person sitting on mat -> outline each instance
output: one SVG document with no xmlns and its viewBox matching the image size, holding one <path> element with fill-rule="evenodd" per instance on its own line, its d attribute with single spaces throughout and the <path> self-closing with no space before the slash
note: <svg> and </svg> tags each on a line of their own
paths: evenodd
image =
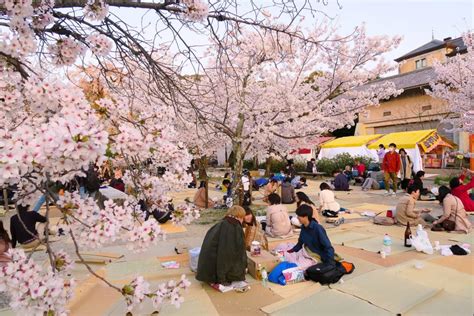
<svg viewBox="0 0 474 316">
<path fill-rule="evenodd" d="M 244 206 L 245 214 L 246 212 L 243 223 L 246 248 L 249 252 L 252 241 L 259 241 L 263 249 L 268 250 L 268 241 L 262 228 L 261 223 L 257 221 L 255 216 L 249 206 Z"/>
<path fill-rule="evenodd" d="M 336 191 L 349 191 L 349 184 L 348 179 L 344 173 L 343 173 L 339 170 L 338 170 L 334 172 L 334 178 L 335 176 L 334 182 L 334 186 Z"/>
<path fill-rule="evenodd" d="M 335 255 L 335 251 L 330 241 L 324 228 L 312 218 L 313 210 L 310 205 L 302 204 L 296 210 L 296 214 L 302 225 L 297 244 L 292 249 L 288 250 L 288 253 L 298 252 L 304 246 L 309 255 L 320 262 L 331 264 L 335 264 L 335 260 L 339 261 L 338 255 Z"/>
<path fill-rule="evenodd" d="M 271 178 L 270 182 L 265 186 L 264 193 L 263 202 L 268 202 L 268 198 L 270 194 L 275 193 L 277 193 L 279 186 L 277 179 Z"/>
<path fill-rule="evenodd" d="M 437 220 L 433 222 L 432 230 L 437 231 L 447 230 L 448 231 L 452 230 L 468 234 L 471 230 L 472 225 L 462 203 L 462 202 L 459 198 L 452 195 L 450 189 L 445 186 L 441 186 L 438 190 L 438 201 L 442 204 L 443 208 L 443 215 Z M 454 223 L 453 227 L 448 228 L 446 221 L 450 221 Z"/>
<path fill-rule="evenodd" d="M 48 219 L 37 212 L 33 211 L 29 211 L 29 206 L 25 206 L 17 203 L 17 208 L 18 214 L 13 215 L 10 221 L 10 231 L 12 239 L 12 247 L 15 248 L 18 242 L 24 248 L 32 248 L 40 244 L 40 238 L 37 229 L 36 225 L 39 223 L 46 223 Z"/>
<path fill-rule="evenodd" d="M 420 190 L 418 186 L 412 185 L 407 188 L 407 193 L 405 196 L 401 197 L 396 207 L 396 215 L 397 223 L 406 226 L 408 221 L 411 226 L 416 226 L 419 224 L 425 226 L 429 225 L 426 223 L 432 223 L 437 219 L 432 216 L 428 214 L 431 210 L 427 209 L 417 210 L 415 208 L 416 201 L 418 200 L 420 194 Z"/>
<path fill-rule="evenodd" d="M 469 196 L 468 192 L 474 188 L 474 171 L 463 168 L 463 171 L 460 177 L 455 177 L 451 179 L 449 184 L 451 189 L 451 194 L 459 198 L 462 202 L 466 211 L 469 212 L 474 212 L 474 200 Z M 471 181 L 467 184 L 463 184 L 467 173 L 470 173 L 471 177 Z"/>
<path fill-rule="evenodd" d="M 208 204 L 206 207 L 206 183 L 205 181 L 201 181 L 199 187 L 194 196 L 193 201 L 194 205 L 198 207 L 199 208 L 214 208 L 215 204 L 213 200 L 208 196 Z"/>
<path fill-rule="evenodd" d="M 329 185 L 325 182 L 324 182 L 320 184 L 320 188 L 321 192 L 319 194 L 319 199 L 320 205 L 319 210 L 324 216 L 329 217 L 337 217 L 338 213 L 341 209 L 339 203 L 335 201 L 335 196 Z"/>
<path fill-rule="evenodd" d="M 309 205 L 313 209 L 313 213 L 312 218 L 318 222 L 318 223 L 322 223 L 321 222 L 319 218 L 319 211 L 318 209 L 312 200 L 303 192 L 298 192 L 296 193 L 296 197 L 297 207 L 299 207 L 301 205 Z"/>
<path fill-rule="evenodd" d="M 281 186 L 281 203 L 284 204 L 290 204 L 294 203 L 296 198 L 295 195 L 295 190 L 291 183 L 291 180 L 288 176 L 284 181 Z"/>
<path fill-rule="evenodd" d="M 266 219 L 264 229 L 267 234 L 272 237 L 290 237 L 293 233 L 292 228 L 288 212 L 285 206 L 281 204 L 281 200 L 279 194 L 273 193 L 268 196 L 268 200 L 270 205 L 267 210 Z"/>
<path fill-rule="evenodd" d="M 247 256 L 245 246 L 244 234 L 242 225 L 246 212 L 241 206 L 231 206 L 223 219 L 209 229 L 204 238 L 199 256 L 196 279 L 200 281 L 209 283 L 212 285 L 217 284 L 228 285 L 235 281 L 245 281 L 245 276 L 247 265 Z"/>
</svg>

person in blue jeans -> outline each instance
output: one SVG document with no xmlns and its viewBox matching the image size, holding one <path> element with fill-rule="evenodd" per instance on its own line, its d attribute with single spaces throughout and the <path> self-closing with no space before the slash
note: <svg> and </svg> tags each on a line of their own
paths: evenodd
<svg viewBox="0 0 474 316">
<path fill-rule="evenodd" d="M 302 225 L 298 242 L 292 249 L 288 250 L 288 253 L 299 252 L 303 246 L 320 257 L 323 263 L 335 264 L 335 251 L 330 241 L 324 228 L 312 218 L 313 210 L 311 206 L 302 203 L 296 210 L 296 214 L 299 220 Z"/>
</svg>

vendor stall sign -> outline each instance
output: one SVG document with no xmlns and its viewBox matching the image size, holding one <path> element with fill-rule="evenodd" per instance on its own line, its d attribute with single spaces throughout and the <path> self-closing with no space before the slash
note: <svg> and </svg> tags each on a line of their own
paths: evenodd
<svg viewBox="0 0 474 316">
<path fill-rule="evenodd" d="M 420 144 L 424 151 L 425 152 L 430 152 L 442 142 L 442 138 L 441 137 L 437 132 L 433 132 L 426 138 Z"/>
</svg>

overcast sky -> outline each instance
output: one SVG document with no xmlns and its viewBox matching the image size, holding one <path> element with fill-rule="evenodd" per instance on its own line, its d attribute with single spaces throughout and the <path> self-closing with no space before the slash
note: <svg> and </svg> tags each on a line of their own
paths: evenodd
<svg viewBox="0 0 474 316">
<path fill-rule="evenodd" d="M 392 60 L 430 41 L 433 33 L 435 39 L 441 40 L 447 37 L 456 37 L 468 29 L 473 29 L 474 0 L 339 0 L 340 9 L 336 0 L 328 0 L 329 4 L 325 7 L 321 3 L 316 5 L 328 15 L 340 26 L 340 34 L 350 34 L 355 27 L 365 22 L 368 35 L 402 35 L 403 39 L 399 47 L 386 55 L 386 59 Z M 122 9 L 113 8 L 113 12 L 121 16 L 124 20 L 133 25 L 138 25 L 149 22 L 153 25 L 156 20 L 155 12 L 149 11 L 142 20 L 144 10 Z M 200 45 L 206 42 L 206 38 L 188 31 L 181 34 L 189 43 Z M 155 28 L 151 27 L 145 32 L 149 38 L 153 38 Z M 316 21 L 308 17 L 304 21 L 304 25 L 309 27 Z M 246 0 L 237 0 L 244 13 Z M 255 3 L 260 3 L 264 6 L 272 0 L 256 0 Z M 318 0 L 308 0 L 316 3 Z M 166 41 L 166 36 L 160 40 Z"/>
<path fill-rule="evenodd" d="M 328 13 L 336 16 L 343 30 L 350 31 L 354 26 L 365 22 L 368 33 L 372 35 L 403 35 L 403 41 L 397 49 L 387 55 L 387 59 L 394 59 L 432 40 L 432 30 L 436 39 L 443 39 L 447 37 L 455 37 L 460 36 L 462 32 L 473 28 L 473 13 L 474 9 L 473 0 L 356 0 L 338 0 L 343 8 L 340 10 L 334 6 L 328 6 Z"/>
</svg>

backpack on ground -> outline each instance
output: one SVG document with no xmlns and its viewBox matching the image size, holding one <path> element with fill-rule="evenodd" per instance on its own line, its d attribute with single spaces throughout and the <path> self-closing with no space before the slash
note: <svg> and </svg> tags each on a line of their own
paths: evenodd
<svg viewBox="0 0 474 316">
<path fill-rule="evenodd" d="M 336 283 L 341 279 L 343 275 L 352 273 L 356 267 L 353 264 L 345 261 L 341 262 L 335 262 L 335 264 L 319 263 L 310 267 L 306 271 L 306 278 L 324 285 Z"/>
</svg>

